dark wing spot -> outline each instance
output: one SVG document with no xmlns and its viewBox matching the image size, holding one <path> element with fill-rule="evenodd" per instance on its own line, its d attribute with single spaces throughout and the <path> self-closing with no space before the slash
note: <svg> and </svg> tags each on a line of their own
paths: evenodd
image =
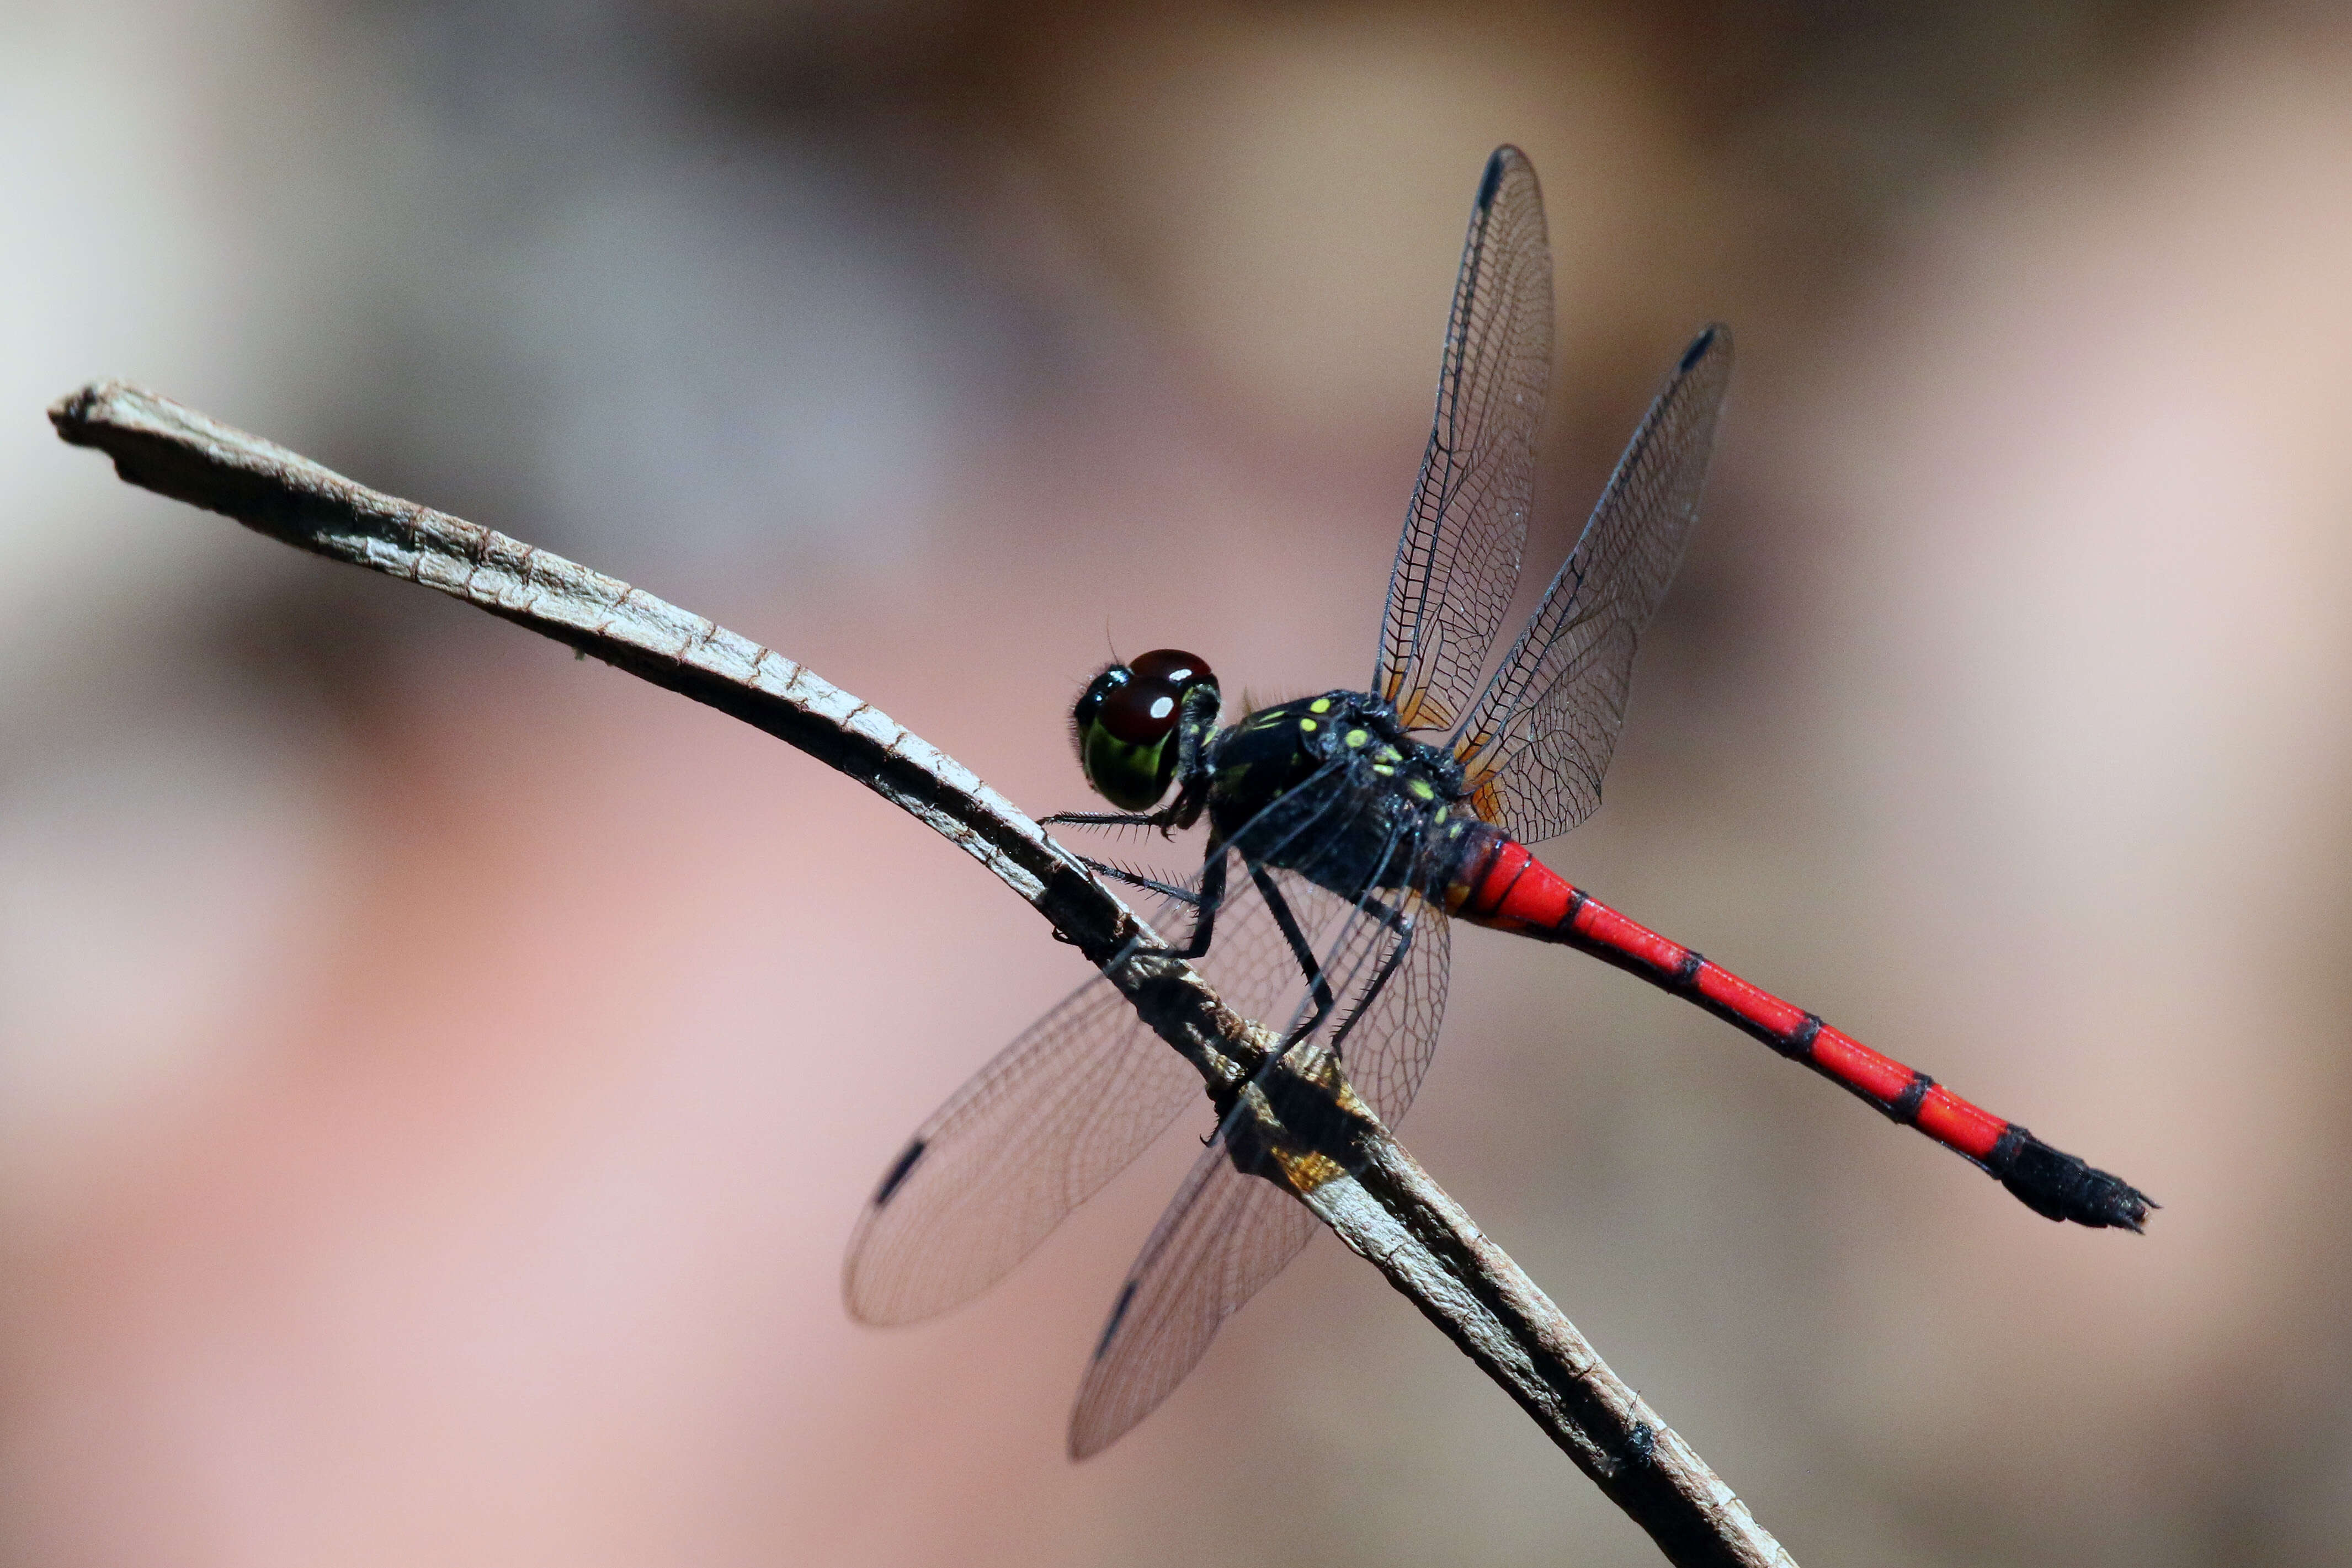
<svg viewBox="0 0 2352 1568">
<path fill-rule="evenodd" d="M 1678 372 L 1687 372 L 1709 350 L 1721 329 L 1719 326 L 1710 325 L 1696 337 L 1685 351 L 1677 367 Z"/>
<path fill-rule="evenodd" d="M 1139 1281 L 1130 1279 L 1124 1285 L 1095 1352 L 1094 1359 L 1099 1361 L 1108 1350 L 1131 1304 L 1139 1286 Z"/>
<path fill-rule="evenodd" d="M 1506 147 L 1496 149 L 1490 158 L 1483 175 L 1475 204 L 1480 210 L 1487 208 L 1495 198 L 1505 170 L 1507 155 L 1511 149 Z"/>
<path fill-rule="evenodd" d="M 873 1207 L 878 1208 L 886 1205 L 910 1173 L 927 1148 L 926 1141 L 918 1137 L 910 1143 L 885 1176 L 873 1199 Z"/>
</svg>

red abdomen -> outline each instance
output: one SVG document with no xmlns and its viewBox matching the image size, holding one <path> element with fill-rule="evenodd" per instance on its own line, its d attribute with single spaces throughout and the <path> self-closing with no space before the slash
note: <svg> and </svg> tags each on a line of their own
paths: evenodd
<svg viewBox="0 0 2352 1568">
<path fill-rule="evenodd" d="M 2129 1185 L 2051 1147 L 2022 1128 L 1954 1095 L 1928 1076 L 1872 1050 L 1822 1022 L 1818 1016 L 1780 999 L 1587 895 L 1540 862 L 1521 844 L 1496 831 L 1491 841 L 1471 854 L 1448 892 L 1449 909 L 1460 919 L 1579 948 L 1701 1006 L 1851 1091 L 1897 1122 L 1911 1125 L 1991 1173 L 2029 1206 L 2051 1218 L 2139 1229 L 2150 1202 Z"/>
</svg>

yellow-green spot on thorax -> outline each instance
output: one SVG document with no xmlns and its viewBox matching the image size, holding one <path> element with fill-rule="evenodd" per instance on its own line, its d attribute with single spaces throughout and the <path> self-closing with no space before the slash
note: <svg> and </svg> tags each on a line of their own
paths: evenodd
<svg viewBox="0 0 2352 1568">
<path fill-rule="evenodd" d="M 1348 731 L 1344 740 L 1349 747 L 1360 748 L 1366 745 L 1370 738 L 1369 732 L 1360 728 Z"/>
<path fill-rule="evenodd" d="M 1426 781 L 1418 778 L 1407 781 L 1407 789 L 1415 799 L 1426 801 L 1435 798 L 1434 789 Z"/>
</svg>

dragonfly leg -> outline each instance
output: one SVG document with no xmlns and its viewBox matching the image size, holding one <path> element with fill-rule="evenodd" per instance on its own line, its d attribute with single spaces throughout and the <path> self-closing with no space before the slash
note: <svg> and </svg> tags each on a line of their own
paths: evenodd
<svg viewBox="0 0 2352 1568">
<path fill-rule="evenodd" d="M 1324 1085 L 1276 1071 L 1294 1047 L 1315 1033 L 1336 1009 L 1337 1000 L 1324 965 L 1317 958 L 1286 899 L 1265 867 L 1249 861 L 1248 872 L 1308 983 L 1314 1005 L 1311 1015 L 1284 1039 L 1281 1047 L 1260 1066 L 1253 1081 L 1264 1090 L 1282 1124 L 1307 1147 L 1339 1159 L 1364 1128 L 1360 1118 L 1342 1108 Z M 1399 939 L 1331 1043 L 1336 1059 L 1340 1041 L 1388 984 L 1412 944 L 1415 925 L 1412 916 L 1368 894 L 1358 906 L 1383 927 L 1399 934 Z M 1247 1113 L 1237 1097 L 1221 1122 L 1219 1132 L 1237 1169 L 1271 1176 L 1265 1164 L 1265 1146 L 1248 1128 Z"/>
<path fill-rule="evenodd" d="M 1198 890 L 1180 888 L 1109 864 L 1078 857 L 1094 873 L 1167 895 L 1191 906 L 1194 912 L 1193 928 L 1184 945 L 1148 947 L 1137 936 L 1106 966 L 1107 969 L 1140 954 L 1189 960 L 1202 956 L 1209 949 L 1216 916 L 1225 898 L 1227 882 L 1223 848 L 1213 852 L 1203 867 Z"/>
<path fill-rule="evenodd" d="M 1215 917 L 1225 899 L 1227 881 L 1226 852 L 1222 846 L 1212 851 L 1203 864 L 1199 889 L 1189 897 L 1196 915 L 1190 938 L 1182 947 L 1168 949 L 1169 955 L 1187 961 L 1202 956 L 1209 950 Z"/>
<path fill-rule="evenodd" d="M 1098 861 L 1087 856 L 1077 856 L 1080 862 L 1095 874 L 1134 887 L 1157 894 L 1197 908 L 1202 901 L 1202 895 L 1192 890 L 1135 873 L 1114 863 Z"/>
<path fill-rule="evenodd" d="M 1038 820 L 1041 826 L 1071 825 L 1096 827 L 1130 827 L 1159 828 L 1168 825 L 1170 820 L 1164 812 L 1138 813 L 1127 812 L 1055 812 Z"/>
<path fill-rule="evenodd" d="M 1254 862 L 1249 864 L 1249 873 L 1310 987 L 1316 1008 L 1310 1018 L 1284 1040 L 1283 1053 L 1320 1027 L 1337 1003 L 1320 961 L 1315 956 L 1284 895 L 1265 869 Z"/>
<path fill-rule="evenodd" d="M 1347 1036 L 1370 1010 L 1411 949 L 1417 926 L 1413 917 L 1374 898 L 1367 898 L 1364 907 L 1385 925 L 1399 934 L 1399 939 L 1359 1001 L 1335 1032 L 1330 1046 L 1335 1054 L 1340 1054 Z"/>
</svg>

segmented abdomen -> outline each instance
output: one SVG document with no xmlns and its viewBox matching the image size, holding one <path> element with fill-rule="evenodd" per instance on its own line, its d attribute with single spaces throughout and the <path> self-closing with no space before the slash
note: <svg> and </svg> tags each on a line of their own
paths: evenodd
<svg viewBox="0 0 2352 1568">
<path fill-rule="evenodd" d="M 1458 918 L 1578 948 L 1696 1003 L 1853 1092 L 1897 1122 L 1911 1125 L 1993 1175 L 2031 1207 L 2051 1218 L 2138 1230 L 2151 1204 L 2136 1188 L 2046 1145 L 2024 1129 L 1952 1093 L 1927 1075 L 1866 1047 L 1821 1019 L 1622 915 L 1566 882 L 1508 836 L 1492 830 L 1466 858 L 1447 893 L 1448 906 Z"/>
</svg>

